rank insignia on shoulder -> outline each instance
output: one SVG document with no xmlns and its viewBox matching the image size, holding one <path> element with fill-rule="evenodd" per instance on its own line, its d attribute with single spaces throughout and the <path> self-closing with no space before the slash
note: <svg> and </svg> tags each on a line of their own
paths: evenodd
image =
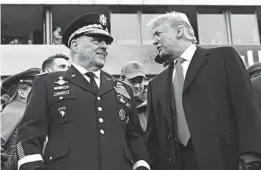
<svg viewBox="0 0 261 170">
<path fill-rule="evenodd" d="M 58 110 L 59 114 L 63 117 L 66 113 L 66 106 L 62 106 L 58 108 Z"/>
<path fill-rule="evenodd" d="M 69 82 L 67 81 L 65 81 L 63 77 L 64 76 L 61 76 L 57 78 L 59 79 L 55 82 L 53 82 L 61 86 L 62 85 L 66 84 L 67 83 Z"/>
<path fill-rule="evenodd" d="M 117 93 L 120 94 L 125 97 L 129 99 L 131 99 L 130 95 L 129 94 L 126 89 L 121 82 L 117 82 L 116 86 L 114 88 Z"/>
</svg>

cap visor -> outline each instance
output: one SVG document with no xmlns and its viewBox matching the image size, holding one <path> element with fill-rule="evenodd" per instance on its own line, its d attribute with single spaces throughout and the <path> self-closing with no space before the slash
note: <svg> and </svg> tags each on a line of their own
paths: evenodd
<svg viewBox="0 0 261 170">
<path fill-rule="evenodd" d="M 134 73 L 126 75 L 127 78 L 130 79 L 140 76 L 146 78 L 148 78 L 144 75 L 146 74 L 140 73 Z"/>
<path fill-rule="evenodd" d="M 84 33 L 84 35 L 100 35 L 106 37 L 108 39 L 109 43 L 112 43 L 113 42 L 113 38 L 107 31 L 99 29 L 94 29 L 90 31 Z"/>
</svg>

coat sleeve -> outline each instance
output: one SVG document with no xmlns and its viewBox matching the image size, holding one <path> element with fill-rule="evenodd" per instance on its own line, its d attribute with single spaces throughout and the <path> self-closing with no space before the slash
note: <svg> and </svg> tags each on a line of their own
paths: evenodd
<svg viewBox="0 0 261 170">
<path fill-rule="evenodd" d="M 228 88 L 231 108 L 233 112 L 236 121 L 237 131 L 239 139 L 239 154 L 242 154 L 250 152 L 254 153 L 261 154 L 261 114 L 257 102 L 255 98 L 254 91 L 252 87 L 251 82 L 248 75 L 244 65 L 239 55 L 234 48 L 225 48 L 223 55 L 224 57 L 226 73 L 227 74 Z"/>
<path fill-rule="evenodd" d="M 25 111 L 24 116 L 21 122 L 18 134 L 18 138 L 17 151 L 19 160 L 18 161 L 18 170 L 32 170 L 39 169 L 43 168 L 43 160 L 41 155 L 43 146 L 46 136 L 48 129 L 48 117 L 47 112 L 48 114 L 47 99 L 47 92 L 45 84 L 45 75 L 39 75 L 36 79 L 30 93 L 28 97 L 27 104 Z"/>
<path fill-rule="evenodd" d="M 148 154 L 147 149 L 145 143 L 145 137 L 144 133 L 141 128 L 135 101 L 134 98 L 133 93 L 130 88 L 129 90 L 131 95 L 132 103 L 131 109 L 132 111 L 130 117 L 129 123 L 128 124 L 127 139 L 127 143 L 129 147 L 131 152 L 134 165 L 133 164 L 133 169 L 136 170 L 140 169 L 141 167 L 144 168 L 150 169 L 150 167 L 148 163 Z"/>
<path fill-rule="evenodd" d="M 149 154 L 149 161 L 152 170 L 156 170 L 160 169 L 159 162 L 160 161 L 159 144 L 158 135 L 157 126 L 155 114 L 155 110 L 153 105 L 152 90 L 151 85 L 151 81 L 148 86 L 148 97 L 147 102 L 148 100 L 147 110 L 148 118 L 146 136 L 146 141 Z"/>
</svg>

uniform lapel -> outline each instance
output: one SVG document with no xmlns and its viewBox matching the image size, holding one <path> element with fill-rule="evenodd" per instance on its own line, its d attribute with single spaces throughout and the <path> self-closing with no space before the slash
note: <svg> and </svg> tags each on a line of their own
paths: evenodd
<svg viewBox="0 0 261 170">
<path fill-rule="evenodd" d="M 183 92 L 186 91 L 186 90 L 193 81 L 198 73 L 199 71 L 202 67 L 207 61 L 207 57 L 206 56 L 209 52 L 207 50 L 200 47 L 197 47 L 197 50 L 195 52 L 194 56 L 193 56 L 187 72 L 185 79 L 184 85 Z"/>
<path fill-rule="evenodd" d="M 101 95 L 109 91 L 114 88 L 113 78 L 106 75 L 107 74 L 103 72 L 105 71 L 101 71 L 101 80 L 100 87 L 98 91 L 98 95 Z"/>
<path fill-rule="evenodd" d="M 68 80 L 69 81 L 74 84 L 80 87 L 93 93 L 94 93 L 89 85 L 88 81 L 87 81 L 81 73 L 72 65 L 68 70 L 66 73 L 66 76 Z"/>
</svg>

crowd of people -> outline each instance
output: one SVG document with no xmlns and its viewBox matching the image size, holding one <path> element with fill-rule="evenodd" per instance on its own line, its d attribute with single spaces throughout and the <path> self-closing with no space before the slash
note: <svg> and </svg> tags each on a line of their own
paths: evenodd
<svg viewBox="0 0 261 170">
<path fill-rule="evenodd" d="M 113 42 L 113 38 L 110 34 L 110 20 L 102 13 L 88 13 L 74 20 L 64 31 L 60 39 L 64 45 L 70 49 L 71 66 L 67 55 L 59 54 L 54 55 L 46 59 L 42 64 L 42 68 L 32 68 L 6 78 L 2 83 L 2 92 L 6 93 L 1 98 L 2 105 L 1 118 L 1 168 L 16 170 L 88 170 L 185 170 L 261 170 L 261 64 L 258 63 L 246 70 L 240 57 L 233 47 L 224 47 L 205 49 L 195 45 L 197 41 L 192 27 L 186 14 L 174 11 L 154 17 L 148 24 L 148 29 L 152 32 L 153 44 L 158 49 L 158 54 L 155 58 L 156 62 L 163 65 L 166 69 L 154 77 L 149 83 L 147 91 L 144 85 L 146 77 L 143 65 L 136 61 L 130 61 L 121 66 L 120 79 L 116 79 L 102 69 L 105 64 L 108 46 Z"/>
</svg>

